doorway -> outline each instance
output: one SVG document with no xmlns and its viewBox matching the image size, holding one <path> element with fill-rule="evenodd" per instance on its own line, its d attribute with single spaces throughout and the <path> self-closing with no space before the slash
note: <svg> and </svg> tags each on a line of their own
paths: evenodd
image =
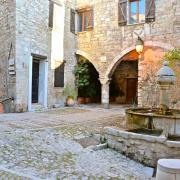
<svg viewBox="0 0 180 180">
<path fill-rule="evenodd" d="M 47 58 L 48 57 L 39 55 L 33 54 L 32 55 L 29 62 L 29 87 L 28 106 L 28 111 L 33 111 L 34 105 L 32 108 L 32 104 L 36 104 L 41 105 L 41 106 L 46 108 L 47 106 L 47 97 L 48 79 L 48 63 Z"/>
<path fill-rule="evenodd" d="M 126 95 L 126 103 L 131 104 L 129 103 L 135 102 L 136 104 L 137 99 L 136 101 L 137 93 L 137 85 L 138 79 L 136 78 L 128 78 L 127 81 L 127 85 L 126 92 L 127 90 Z"/>
<path fill-rule="evenodd" d="M 38 103 L 38 96 L 39 92 L 38 94 L 39 88 L 39 61 L 35 60 L 33 60 L 32 76 L 32 103 Z"/>
<path fill-rule="evenodd" d="M 111 103 L 120 104 L 133 104 L 137 103 L 137 93 L 138 75 L 138 61 L 136 60 L 126 60 L 124 61 L 123 61 L 119 64 L 114 72 L 113 77 L 112 75 L 112 80 L 110 84 L 110 101 Z"/>
</svg>

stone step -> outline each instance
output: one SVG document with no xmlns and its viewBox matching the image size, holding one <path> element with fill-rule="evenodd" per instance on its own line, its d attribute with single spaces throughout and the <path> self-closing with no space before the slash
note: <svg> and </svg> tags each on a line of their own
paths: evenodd
<svg viewBox="0 0 180 180">
<path fill-rule="evenodd" d="M 40 104 L 33 104 L 32 107 L 32 111 L 35 112 L 42 112 L 47 111 L 47 108 L 46 108 Z"/>
</svg>

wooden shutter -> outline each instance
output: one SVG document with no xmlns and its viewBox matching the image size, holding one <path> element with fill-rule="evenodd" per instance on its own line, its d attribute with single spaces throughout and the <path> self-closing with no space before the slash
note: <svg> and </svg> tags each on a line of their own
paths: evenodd
<svg viewBox="0 0 180 180">
<path fill-rule="evenodd" d="M 75 10 L 71 9 L 70 12 L 71 13 L 70 16 L 70 31 L 73 33 L 75 33 Z"/>
<path fill-rule="evenodd" d="M 55 75 L 54 80 L 54 86 L 57 87 L 64 87 L 64 65 L 65 67 L 64 63 L 62 64 L 58 67 L 55 69 L 55 70 L 54 77 Z"/>
<path fill-rule="evenodd" d="M 89 29 L 93 28 L 93 18 L 94 20 L 93 14 L 93 10 L 89 10 L 91 11 L 88 11 L 88 16 L 87 29 Z"/>
<path fill-rule="evenodd" d="M 54 8 L 54 3 L 51 1 L 49 1 L 49 27 L 52 28 L 53 28 L 53 22 Z"/>
<path fill-rule="evenodd" d="M 146 0 L 146 22 L 154 22 L 155 20 L 155 0 Z"/>
<path fill-rule="evenodd" d="M 123 26 L 127 24 L 127 0 L 119 0 L 118 7 L 118 22 L 120 26 Z"/>
</svg>

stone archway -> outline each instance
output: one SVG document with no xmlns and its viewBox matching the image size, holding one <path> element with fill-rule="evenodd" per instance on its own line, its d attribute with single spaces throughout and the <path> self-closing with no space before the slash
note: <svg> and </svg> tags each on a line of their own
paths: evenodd
<svg viewBox="0 0 180 180">
<path fill-rule="evenodd" d="M 112 72 L 110 86 L 110 103 L 113 104 L 129 104 L 134 103 L 132 104 L 137 104 L 137 92 L 138 72 L 138 53 L 135 51 L 137 50 L 132 50 L 121 58 L 116 65 L 114 70 Z"/>
<path fill-rule="evenodd" d="M 101 84 L 99 78 L 98 66 L 97 65 L 94 61 L 92 57 L 93 56 L 91 56 L 85 52 L 79 50 L 76 52 L 77 58 L 77 64 L 79 68 L 85 68 L 86 70 L 86 72 L 80 73 L 78 74 L 78 78 L 80 83 L 78 83 L 78 103 L 82 104 L 93 103 L 100 103 L 101 97 Z M 83 82 L 84 78 L 90 83 L 84 86 L 82 82 Z"/>
<path fill-rule="evenodd" d="M 125 49 L 122 51 L 117 55 L 115 57 L 107 69 L 105 75 L 104 79 L 108 79 L 111 78 L 111 77 L 113 73 L 116 68 L 116 67 L 120 62 L 123 56 L 124 56 L 134 50 L 135 50 L 135 45 L 134 45 L 130 47 Z M 169 50 L 173 50 L 171 49 L 175 48 L 171 45 L 166 43 L 164 43 L 157 41 L 145 41 L 144 44 L 144 46 L 153 47 L 158 47 L 163 49 L 167 51 Z"/>
<path fill-rule="evenodd" d="M 92 63 L 98 73 L 99 73 L 99 68 L 97 64 L 96 64 L 94 59 L 93 56 L 84 51 L 78 50 L 76 51 L 76 55 L 79 55 L 87 59 L 88 61 Z"/>
<path fill-rule="evenodd" d="M 104 87 L 105 87 L 102 92 L 103 92 L 105 98 L 104 98 L 107 105 L 109 102 L 109 82 L 111 79 L 112 75 L 116 68 L 121 62 L 123 57 L 127 54 L 134 50 L 135 50 L 135 46 L 130 46 L 132 47 L 127 48 L 120 52 L 121 53 L 117 55 L 110 64 L 106 71 L 104 75 L 104 80 L 106 80 L 106 82 L 104 82 Z M 148 49 L 149 47 L 152 51 L 157 48 L 161 49 L 164 53 L 165 52 L 174 48 L 172 45 L 160 42 L 154 41 L 145 41 L 144 46 Z M 139 83 L 140 85 L 142 80 L 140 76 L 140 78 L 138 78 L 138 93 L 137 91 L 138 103 L 140 105 L 142 105 L 142 97 L 143 99 L 142 93 L 143 95 L 142 90 L 139 85 Z M 138 63 L 138 77 L 140 73 L 142 73 L 141 63 Z M 103 103 L 103 98 L 102 101 Z"/>
</svg>

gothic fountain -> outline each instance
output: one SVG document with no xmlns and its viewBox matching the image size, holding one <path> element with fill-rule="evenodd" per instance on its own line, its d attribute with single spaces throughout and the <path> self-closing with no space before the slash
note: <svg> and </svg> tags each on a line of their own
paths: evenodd
<svg viewBox="0 0 180 180">
<path fill-rule="evenodd" d="M 175 75 L 172 69 L 168 66 L 168 62 L 164 60 L 163 67 L 157 72 L 157 82 L 160 88 L 160 102 L 158 108 L 131 108 L 126 110 L 126 130 L 122 130 L 116 127 L 105 127 L 106 137 L 108 140 L 108 145 L 112 148 L 117 150 L 131 158 L 150 166 L 155 167 L 158 159 L 163 158 L 180 158 L 180 110 L 174 109 L 169 109 L 169 91 L 172 85 L 175 84 Z"/>
</svg>

